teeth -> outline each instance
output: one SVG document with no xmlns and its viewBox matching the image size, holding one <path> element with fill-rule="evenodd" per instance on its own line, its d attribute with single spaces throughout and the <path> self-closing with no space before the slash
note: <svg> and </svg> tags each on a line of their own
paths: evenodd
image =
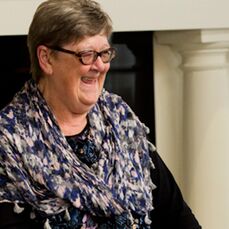
<svg viewBox="0 0 229 229">
<path fill-rule="evenodd" d="M 87 80 L 91 80 L 91 78 L 87 77 L 82 77 L 82 79 Z"/>
<path fill-rule="evenodd" d="M 87 82 L 91 82 L 95 79 L 88 77 L 82 77 L 82 81 Z"/>
</svg>

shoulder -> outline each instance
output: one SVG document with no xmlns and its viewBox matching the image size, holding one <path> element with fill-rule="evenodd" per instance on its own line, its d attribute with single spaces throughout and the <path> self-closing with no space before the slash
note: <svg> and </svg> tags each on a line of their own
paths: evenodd
<svg viewBox="0 0 229 229">
<path fill-rule="evenodd" d="M 122 97 L 114 93 L 112 93 L 104 89 L 103 90 L 99 98 L 98 103 L 100 105 L 106 105 L 110 107 L 110 108 L 114 108 L 117 107 L 115 108 L 122 106 L 128 106 L 124 100 L 123 101 Z"/>
<path fill-rule="evenodd" d="M 11 135 L 21 129 L 22 128 L 20 127 L 25 125 L 25 122 L 24 117 L 26 113 L 24 109 L 16 103 L 12 102 L 0 111 L 0 130 L 1 134 L 3 133 L 7 134 L 7 133 Z"/>
<path fill-rule="evenodd" d="M 103 89 L 102 93 L 97 103 L 97 104 L 101 110 L 102 111 L 108 113 L 109 113 L 110 116 L 114 116 L 119 119 L 122 120 L 128 120 L 132 119 L 137 120 L 138 118 L 135 113 L 129 105 L 124 101 L 122 97 L 116 94 L 109 92 L 104 89 Z"/>
<path fill-rule="evenodd" d="M 15 95 L 10 103 L 1 110 L 0 111 L 0 132 L 1 140 L 0 138 L 1 147 L 3 147 L 3 145 L 2 141 L 10 141 L 14 142 L 18 139 L 22 137 L 26 131 L 29 131 L 28 124 L 30 122 L 34 119 L 30 118 L 30 117 L 29 113 L 33 113 L 29 111 L 29 100 L 28 96 L 25 96 L 25 91 L 23 88 L 22 90 L 15 94 Z"/>
<path fill-rule="evenodd" d="M 36 86 L 33 82 L 33 81 L 28 80 L 25 84 L 20 91 L 15 94 L 11 102 L 1 110 L 0 111 L 0 131 L 4 130 L 2 131 L 8 130 L 12 135 L 14 131 L 15 132 L 20 132 L 24 130 L 28 129 L 28 125 L 34 126 L 38 126 L 38 118 L 39 114 L 38 110 L 39 106 L 37 105 L 38 101 L 42 100 L 41 98 L 36 95 L 38 94 L 36 91 Z"/>
<path fill-rule="evenodd" d="M 132 109 L 122 98 L 122 97 L 116 94 L 109 92 L 104 89 L 103 89 L 102 93 L 97 103 L 94 108 L 93 107 L 92 113 L 96 114 L 95 116 L 99 117 L 105 122 L 111 123 L 115 128 L 125 130 L 131 130 L 131 132 L 133 132 L 137 135 L 141 134 L 139 133 L 144 133 L 144 135 L 149 133 L 149 128 L 145 126 L 145 124 L 141 122 L 139 118 Z"/>
</svg>

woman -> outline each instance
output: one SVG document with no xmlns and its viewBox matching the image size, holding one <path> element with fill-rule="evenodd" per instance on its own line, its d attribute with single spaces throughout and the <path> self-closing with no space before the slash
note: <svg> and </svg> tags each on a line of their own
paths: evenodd
<svg viewBox="0 0 229 229">
<path fill-rule="evenodd" d="M 110 93 L 103 89 L 104 81 L 110 66 L 110 62 L 115 56 L 115 51 L 109 43 L 112 27 L 110 18 L 100 7 L 97 3 L 90 0 L 49 0 L 44 2 L 38 7 L 30 27 L 28 37 L 28 46 L 31 59 L 32 79 L 27 82 L 21 91 L 16 94 L 12 102 L 1 111 L 0 118 L 0 228 L 121 228 L 177 228 L 194 229 L 201 228 L 185 202 L 172 176 L 156 152 L 154 147 L 147 139 L 148 130 L 140 121 L 124 101 L 118 96 Z"/>
</svg>

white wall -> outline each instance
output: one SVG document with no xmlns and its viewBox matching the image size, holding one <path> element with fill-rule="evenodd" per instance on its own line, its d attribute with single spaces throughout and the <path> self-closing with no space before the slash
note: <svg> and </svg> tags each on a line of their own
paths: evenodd
<svg viewBox="0 0 229 229">
<path fill-rule="evenodd" d="M 120 30 L 125 30 L 129 29 L 134 30 L 169 30 L 173 29 L 178 30 L 184 29 L 213 28 L 226 28 L 229 24 L 229 13 L 228 15 L 229 4 L 229 0 L 140 0 L 142 1 L 134 0 L 98 0 L 110 14 L 114 21 L 115 29 Z"/>
<path fill-rule="evenodd" d="M 96 0 L 101 3 L 105 10 L 108 11 L 114 23 L 114 28 L 116 31 L 133 30 L 173 30 L 207 28 L 225 28 L 229 27 L 229 15 L 228 11 L 229 7 L 229 0 L 147 0 Z M 0 35 L 21 34 L 26 34 L 34 12 L 39 3 L 43 2 L 43 0 L 0 0 Z"/>
<path fill-rule="evenodd" d="M 28 28 L 31 21 L 36 8 L 41 1 L 42 3 L 42 0 L 1 0 L 0 3 L 0 35 L 4 35 L 27 34 Z"/>
<path fill-rule="evenodd" d="M 156 122 L 157 146 L 161 155 L 181 185 L 186 201 L 188 202 L 204 229 L 224 229 L 229 228 L 228 214 L 229 210 L 229 186 L 228 182 L 229 176 L 229 143 L 228 139 L 229 133 L 229 62 L 228 58 L 229 52 L 229 30 L 218 30 L 161 31 L 155 33 L 154 51 L 155 61 L 154 69 L 155 89 Z"/>
<path fill-rule="evenodd" d="M 155 118 L 156 138 L 157 148 L 161 156 L 175 177 L 181 189 L 184 190 L 184 172 L 183 163 L 184 159 L 183 146 L 183 72 L 178 70 L 178 68 L 181 63 L 181 58 L 178 53 L 177 53 L 168 46 L 158 44 L 155 38 L 154 40 L 154 80 L 155 102 Z"/>
</svg>

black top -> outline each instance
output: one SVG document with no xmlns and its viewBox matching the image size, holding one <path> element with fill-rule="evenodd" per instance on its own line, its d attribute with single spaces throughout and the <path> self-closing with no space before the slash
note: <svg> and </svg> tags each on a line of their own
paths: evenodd
<svg viewBox="0 0 229 229">
<path fill-rule="evenodd" d="M 152 225 L 152 229 L 199 229 L 201 228 L 190 209 L 184 201 L 180 191 L 172 175 L 160 157 L 157 152 L 153 152 L 152 157 L 153 162 L 156 168 L 151 171 L 152 182 L 158 187 L 153 191 L 153 203 L 154 209 L 151 215 Z M 2 203 L 0 206 L 0 228 L 3 229 L 42 229 L 44 225 L 37 225 L 31 220 L 29 215 L 30 211 L 29 207 L 24 210 L 23 213 L 19 214 L 14 213 L 13 208 L 13 204 L 6 203 Z"/>
</svg>

